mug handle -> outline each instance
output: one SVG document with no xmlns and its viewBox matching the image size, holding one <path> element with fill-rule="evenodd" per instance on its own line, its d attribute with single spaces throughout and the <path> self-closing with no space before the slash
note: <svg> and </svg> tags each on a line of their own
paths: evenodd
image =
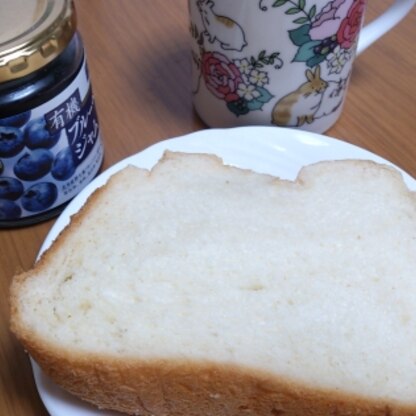
<svg viewBox="0 0 416 416">
<path fill-rule="evenodd" d="M 359 54 L 402 20 L 410 11 L 412 7 L 416 4 L 416 0 L 395 0 L 395 2 L 383 13 L 371 22 L 363 27 L 360 34 L 356 53 Z"/>
</svg>

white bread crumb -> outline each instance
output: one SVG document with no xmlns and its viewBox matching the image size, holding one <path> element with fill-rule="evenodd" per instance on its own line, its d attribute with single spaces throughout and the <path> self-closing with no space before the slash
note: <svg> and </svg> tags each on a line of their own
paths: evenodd
<svg viewBox="0 0 416 416">
<path fill-rule="evenodd" d="M 72 385 L 77 362 L 97 360 L 94 371 L 100 374 L 100 367 L 116 362 L 211 364 L 220 372 L 222 367 L 261 374 L 260 380 L 286 380 L 296 390 L 322 391 L 330 404 L 332 394 L 340 415 L 344 414 L 336 396 L 370 406 L 369 414 L 389 414 L 374 412 L 377 406 L 397 412 L 409 408 L 416 414 L 415 380 L 416 376 L 416 199 L 394 169 L 364 161 L 323 162 L 304 168 L 295 183 L 222 165 L 212 156 L 169 153 L 151 172 L 130 167 L 115 175 L 103 189 L 96 193 L 33 270 L 15 278 L 12 290 L 12 328 L 28 350 L 55 380 L 69 390 L 98 405 L 137 414 L 165 414 L 142 404 L 120 406 L 111 393 Z M 207 403 L 222 401 L 222 392 L 212 389 L 207 396 Z M 203 415 L 224 414 L 208 406 Z M 185 394 L 171 400 L 193 400 Z M 310 415 L 322 414 L 309 405 Z M 67 364 L 55 364 L 65 356 Z"/>
</svg>

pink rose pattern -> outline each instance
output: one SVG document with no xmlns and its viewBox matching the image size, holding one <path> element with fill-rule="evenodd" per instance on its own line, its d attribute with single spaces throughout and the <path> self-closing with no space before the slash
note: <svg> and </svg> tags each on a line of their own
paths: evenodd
<svg viewBox="0 0 416 416">
<path fill-rule="evenodd" d="M 265 50 L 260 51 L 257 57 L 252 56 L 231 60 L 223 54 L 217 51 L 209 51 L 205 49 L 204 40 L 204 36 L 199 33 L 196 28 L 191 28 L 191 34 L 198 41 L 200 48 L 199 55 L 193 55 L 194 61 L 200 71 L 197 90 L 193 93 L 197 93 L 199 86 L 199 79 L 203 80 L 208 91 L 220 100 L 224 101 L 228 109 L 237 116 L 242 116 L 252 111 L 261 110 L 265 104 L 273 98 L 272 94 L 268 91 L 267 86 L 269 82 L 268 72 L 264 69 L 268 66 L 272 65 L 278 70 L 283 64 L 277 51 L 267 55 Z"/>
<path fill-rule="evenodd" d="M 365 0 L 333 0 L 325 6 L 312 22 L 309 34 L 312 40 L 323 40 L 336 34 L 338 44 L 345 49 L 351 48 L 356 40 L 360 29 L 365 8 Z"/>
<path fill-rule="evenodd" d="M 293 21 L 298 27 L 288 32 L 291 41 L 299 48 L 292 62 L 305 62 L 308 68 L 313 68 L 326 60 L 330 74 L 340 74 L 344 66 L 353 56 L 351 52 L 357 41 L 363 18 L 366 0 L 331 0 L 318 12 L 315 4 L 307 8 L 307 0 L 275 0 L 271 8 L 279 8 L 286 5 L 285 14 L 296 17 Z M 200 56 L 193 58 L 200 70 L 200 76 L 204 81 L 207 88 L 215 97 L 225 102 L 229 110 L 237 116 L 244 115 L 251 111 L 259 110 L 273 97 L 267 89 L 268 75 L 262 68 L 268 65 L 274 65 L 277 61 L 276 70 L 284 64 L 277 51 L 267 56 L 266 51 L 261 51 L 257 57 L 247 57 L 231 61 L 223 54 L 206 50 L 205 45 L 205 34 L 195 27 L 191 27 L 191 33 L 200 46 Z M 262 11 L 268 10 L 260 0 L 259 7 Z"/>
<path fill-rule="evenodd" d="M 262 110 L 264 105 L 274 97 L 268 89 L 269 77 L 268 67 L 273 66 L 274 69 L 279 69 L 284 65 L 280 57 L 280 53 L 276 51 L 269 53 L 265 50 L 260 50 L 257 56 L 239 56 L 234 59 L 229 58 L 218 50 L 214 51 L 210 50 L 213 42 L 205 26 L 199 28 L 197 24 L 191 24 L 190 29 L 191 35 L 198 46 L 199 52 L 193 51 L 192 55 L 194 63 L 199 71 L 196 89 L 192 92 L 196 94 L 199 90 L 202 81 L 211 94 L 225 103 L 228 109 L 238 117 L 247 114 L 252 111 Z M 239 26 L 245 43 L 245 35 L 243 29 Z M 225 49 L 220 41 L 220 49 Z M 210 0 L 211 6 L 216 5 Z"/>
<path fill-rule="evenodd" d="M 317 14 L 311 26 L 309 33 L 312 40 L 322 40 L 329 37 L 338 32 L 340 26 L 343 19 L 347 14 L 354 0 L 333 0 L 324 7 L 319 14 Z"/>
<path fill-rule="evenodd" d="M 239 85 L 243 82 L 242 75 L 236 65 L 230 61 L 223 55 L 217 52 L 203 52 L 201 59 L 201 68 L 203 77 L 207 87 L 215 96 L 228 102 L 237 101 L 239 97 L 236 92 Z"/>
<path fill-rule="evenodd" d="M 363 19 L 366 0 L 332 0 L 327 2 L 320 8 L 310 0 L 274 0 L 271 8 L 283 8 L 288 20 L 292 18 L 293 28 L 288 31 L 289 38 L 296 48 L 292 62 L 304 63 L 310 72 L 311 68 L 321 69 L 321 65 L 326 71 L 322 78 L 328 87 L 325 99 L 316 106 L 312 121 L 327 116 L 338 109 L 342 102 L 350 74 L 350 68 L 349 64 L 354 55 L 354 51 Z M 264 11 L 269 10 L 260 3 L 259 8 Z"/>
<path fill-rule="evenodd" d="M 354 1 L 351 7 L 348 11 L 347 16 L 343 19 L 337 32 L 337 40 L 341 47 L 345 49 L 351 48 L 354 44 L 357 39 L 362 23 L 362 18 L 364 14 L 365 8 L 365 0 L 358 0 Z"/>
<path fill-rule="evenodd" d="M 297 62 L 305 62 L 308 67 L 313 68 L 326 60 L 330 68 L 330 73 L 340 73 L 343 67 L 353 56 L 352 49 L 356 44 L 364 13 L 366 0 L 331 0 L 318 11 L 316 4 L 309 5 L 307 0 L 276 0 L 273 4 L 273 8 L 285 7 L 285 14 L 294 16 L 293 24 L 299 25 L 293 29 L 289 30 L 289 36 L 291 40 L 298 48 L 297 52 L 292 61 Z"/>
<path fill-rule="evenodd" d="M 227 108 L 237 116 L 245 115 L 251 111 L 261 110 L 264 104 L 271 100 L 272 96 L 266 87 L 268 80 L 268 72 L 260 70 L 266 66 L 276 64 L 275 68 L 283 65 L 279 57 L 277 51 L 267 56 L 266 51 L 261 51 L 257 57 L 244 58 L 231 61 L 224 55 L 218 52 L 212 52 L 202 49 L 199 64 L 202 77 L 208 90 L 218 98 L 225 101 Z"/>
</svg>

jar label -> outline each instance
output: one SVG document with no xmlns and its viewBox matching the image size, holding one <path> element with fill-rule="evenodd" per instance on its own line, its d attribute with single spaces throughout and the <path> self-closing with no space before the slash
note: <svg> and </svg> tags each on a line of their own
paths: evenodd
<svg viewBox="0 0 416 416">
<path fill-rule="evenodd" d="M 46 212 L 67 202 L 79 193 L 97 174 L 103 159 L 103 150 L 97 115 L 85 58 L 80 70 L 70 85 L 50 101 L 28 111 L 0 119 L 0 220 L 18 220 Z"/>
</svg>

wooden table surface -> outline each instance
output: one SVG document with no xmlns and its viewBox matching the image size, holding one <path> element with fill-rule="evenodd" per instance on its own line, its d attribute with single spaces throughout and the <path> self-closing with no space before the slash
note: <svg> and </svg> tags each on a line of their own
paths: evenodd
<svg viewBox="0 0 416 416">
<path fill-rule="evenodd" d="M 104 169 L 158 141 L 205 128 L 193 111 L 191 99 L 189 39 L 187 27 L 187 0 L 78 0 L 76 4 L 79 18 L 79 28 L 84 38 L 105 147 Z M 356 61 L 344 111 L 339 121 L 326 134 L 363 147 L 388 159 L 416 177 L 416 10 L 414 10 L 395 28 L 367 50 Z M 0 349 L 0 416 L 42 416 L 48 414 L 38 396 L 28 358 L 9 330 L 8 291 L 11 278 L 17 271 L 29 269 L 33 264 L 40 246 L 55 221 L 51 220 L 41 224 L 19 229 L 0 231 Z M 390 2 L 386 0 L 370 0 L 366 19 L 371 19 Z"/>
</svg>

